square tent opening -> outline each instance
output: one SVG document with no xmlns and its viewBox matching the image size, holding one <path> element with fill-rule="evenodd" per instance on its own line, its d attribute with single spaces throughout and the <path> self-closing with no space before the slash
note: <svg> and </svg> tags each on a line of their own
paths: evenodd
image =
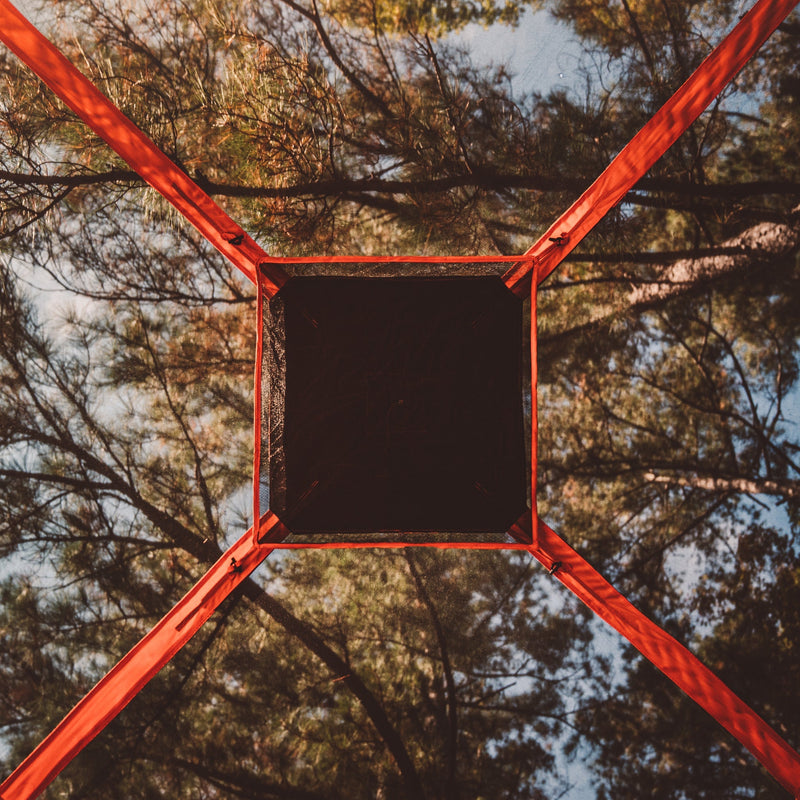
<svg viewBox="0 0 800 800">
<path fill-rule="evenodd" d="M 291 278 L 263 307 L 261 473 L 270 508 L 291 532 L 284 545 L 359 542 L 502 543 L 518 541 L 507 532 L 528 510 L 529 465 L 525 438 L 530 436 L 530 392 L 523 301 L 508 289 L 501 277 L 509 265 L 501 261 L 366 261 L 290 262 L 281 265 Z"/>
</svg>

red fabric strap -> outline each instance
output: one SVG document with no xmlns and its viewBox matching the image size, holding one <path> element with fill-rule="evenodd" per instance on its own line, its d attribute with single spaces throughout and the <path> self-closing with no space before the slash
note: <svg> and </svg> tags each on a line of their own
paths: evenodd
<svg viewBox="0 0 800 800">
<path fill-rule="evenodd" d="M 275 514 L 267 513 L 261 520 L 259 538 L 263 543 L 256 542 L 251 528 L 239 539 L 157 625 L 140 640 L 123 658 L 67 715 L 61 722 L 0 786 L 0 799 L 5 800 L 28 800 L 38 795 L 58 774 L 131 700 L 141 689 L 186 643 L 207 620 L 222 602 L 274 550 L 269 541 L 280 540 L 287 533 Z"/>
<path fill-rule="evenodd" d="M 733 78 L 797 4 L 798 0 L 760 0 L 666 103 L 622 150 L 597 179 L 524 255 L 535 257 L 538 263 L 538 282 L 543 281 L 668 149 Z M 528 262 L 520 262 L 503 276 L 508 286 L 520 295 L 525 293 L 531 268 Z"/>
<path fill-rule="evenodd" d="M 536 270 L 531 293 L 532 391 L 536 386 L 536 285 L 546 278 L 607 212 L 614 206 L 691 124 L 797 4 L 797 0 L 760 0 L 681 88 L 618 155 L 604 172 L 524 255 L 533 256 L 535 266 L 521 262 L 507 272 L 504 280 L 515 291 L 523 295 L 532 268 Z M 782 785 L 794 795 L 800 797 L 800 756 L 768 725 L 687 649 L 639 611 L 535 514 L 532 554 L 585 604 L 632 643 L 649 660 L 743 744 Z M 536 474 L 535 415 L 532 440 L 532 503 L 535 511 Z M 520 528 L 516 533 L 522 538 L 527 531 Z"/>
<path fill-rule="evenodd" d="M 367 541 L 335 541 L 281 542 L 272 546 L 277 550 L 307 550 L 392 549 L 421 548 L 444 550 L 450 549 L 465 550 L 505 550 L 516 551 L 529 549 L 530 537 L 523 542 L 501 541 L 462 541 L 458 540 L 450 541 L 404 541 L 399 538 L 395 540 L 391 539 Z M 509 530 L 509 535 L 518 535 L 519 529 L 517 523 Z M 525 515 L 529 516 L 530 512 Z"/>
<path fill-rule="evenodd" d="M 184 172 L 176 165 L 129 119 L 86 78 L 7 0 L 0 0 L 0 39 L 93 130 L 101 137 L 149 184 L 160 193 L 214 246 L 254 283 L 258 264 L 269 260 L 267 253 L 237 224 Z M 268 293 L 276 293 L 285 279 L 282 270 L 270 263 Z"/>
<path fill-rule="evenodd" d="M 637 609 L 570 546 L 543 522 L 539 520 L 537 534 L 530 550 L 536 559 L 593 611 L 632 643 L 640 652 L 747 748 L 784 788 L 796 795 L 800 793 L 800 756 L 781 737 L 687 649 Z"/>
</svg>

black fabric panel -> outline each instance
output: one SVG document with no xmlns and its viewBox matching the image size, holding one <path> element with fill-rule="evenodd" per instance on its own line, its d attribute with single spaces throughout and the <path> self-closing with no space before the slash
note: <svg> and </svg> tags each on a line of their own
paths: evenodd
<svg viewBox="0 0 800 800">
<path fill-rule="evenodd" d="M 504 532 L 526 508 L 522 394 L 521 390 L 522 304 L 497 277 L 387 278 L 294 277 L 272 302 L 281 313 L 272 315 L 282 324 L 284 354 L 272 360 L 286 372 L 270 383 L 283 386 L 281 446 L 270 456 L 272 495 L 271 508 L 297 534 L 408 531 L 469 532 Z"/>
</svg>

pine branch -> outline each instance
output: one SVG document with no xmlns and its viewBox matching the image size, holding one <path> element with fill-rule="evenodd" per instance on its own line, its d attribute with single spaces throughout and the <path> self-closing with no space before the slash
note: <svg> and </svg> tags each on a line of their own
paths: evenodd
<svg viewBox="0 0 800 800">
<path fill-rule="evenodd" d="M 500 192 L 516 189 L 551 192 L 579 192 L 586 188 L 587 178 L 557 175 L 512 173 L 485 167 L 473 167 L 471 172 L 461 174 L 403 179 L 390 179 L 372 176 L 357 178 L 342 177 L 304 182 L 286 186 L 255 186 L 215 181 L 197 173 L 193 178 L 209 195 L 239 198 L 289 199 L 305 197 L 312 198 L 332 197 L 349 193 L 372 192 L 379 194 L 426 194 L 444 192 L 459 188 L 485 189 Z M 652 205 L 653 200 L 640 193 L 645 192 L 669 193 L 680 197 L 732 200 L 768 195 L 795 197 L 800 194 L 800 183 L 791 181 L 764 180 L 734 183 L 692 184 L 677 180 L 645 177 L 638 182 L 624 202 Z M 104 172 L 47 175 L 0 170 L 0 180 L 19 186 L 61 186 L 70 188 L 108 183 L 145 184 L 134 170 L 115 169 Z M 659 200 L 659 206 L 667 202 Z"/>
<path fill-rule="evenodd" d="M 206 763 L 201 763 L 178 757 L 174 757 L 169 761 L 177 767 L 208 781 L 224 791 L 248 800 L 266 800 L 271 797 L 277 800 L 332 800 L 332 795 L 327 791 L 323 794 L 285 784 L 267 781 L 263 777 L 241 770 L 235 772 L 218 769 Z"/>
</svg>

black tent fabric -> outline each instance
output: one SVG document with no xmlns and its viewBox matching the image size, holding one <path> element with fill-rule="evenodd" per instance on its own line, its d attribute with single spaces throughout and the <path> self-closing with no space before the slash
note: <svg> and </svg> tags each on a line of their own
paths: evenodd
<svg viewBox="0 0 800 800">
<path fill-rule="evenodd" d="M 502 537 L 528 507 L 523 402 L 523 304 L 486 264 L 466 275 L 463 265 L 443 270 L 441 264 L 415 265 L 413 270 L 394 267 L 390 276 L 367 274 L 359 264 L 341 274 L 297 274 L 264 306 L 263 407 L 265 411 L 262 430 L 263 475 L 269 474 L 269 506 L 296 536 L 418 536 L 423 532 L 434 540 L 481 536 Z"/>
</svg>

